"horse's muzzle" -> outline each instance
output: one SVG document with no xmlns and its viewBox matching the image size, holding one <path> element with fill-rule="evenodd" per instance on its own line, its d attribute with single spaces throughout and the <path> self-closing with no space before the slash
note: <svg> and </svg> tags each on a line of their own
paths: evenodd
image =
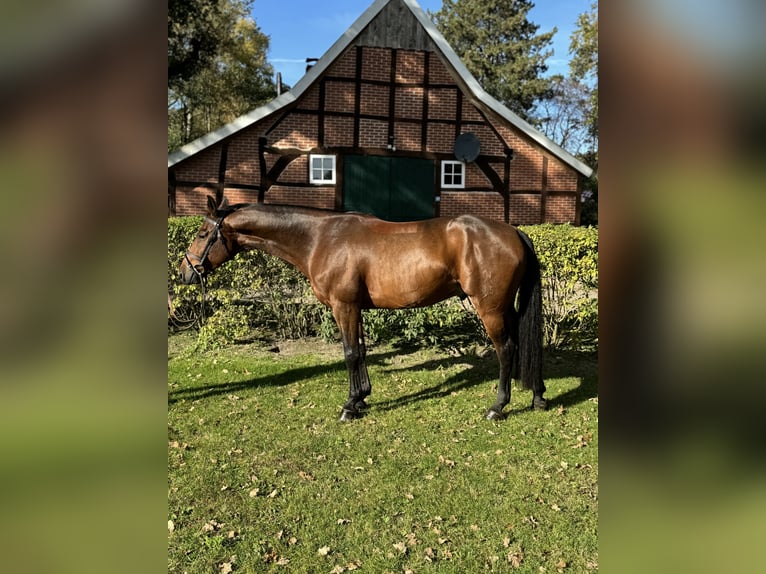
<svg viewBox="0 0 766 574">
<path fill-rule="evenodd" d="M 201 273 L 192 266 L 189 261 L 185 259 L 181 264 L 179 268 L 179 275 L 182 283 L 189 285 L 201 282 Z M 204 273 L 204 267 L 200 272 Z"/>
</svg>

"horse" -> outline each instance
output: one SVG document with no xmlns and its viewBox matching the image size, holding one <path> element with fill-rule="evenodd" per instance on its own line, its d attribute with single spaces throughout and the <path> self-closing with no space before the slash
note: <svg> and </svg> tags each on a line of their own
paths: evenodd
<svg viewBox="0 0 766 574">
<path fill-rule="evenodd" d="M 453 296 L 469 297 L 494 346 L 500 365 L 497 399 L 484 415 L 490 420 L 505 419 L 504 407 L 510 402 L 512 377 L 520 378 L 522 387 L 533 391 L 532 409 L 547 409 L 542 371 L 541 277 L 539 261 L 529 236 L 511 225 L 473 215 L 462 215 L 452 218 L 442 217 L 410 222 L 388 222 L 366 214 L 267 204 L 229 204 L 225 199 L 220 205 L 209 195 L 205 219 L 180 264 L 179 273 L 184 284 L 202 282 L 205 275 L 243 250 L 257 249 L 287 261 L 307 277 L 318 301 L 330 307 L 340 332 L 349 381 L 349 396 L 340 413 L 341 422 L 361 417 L 372 389 L 367 367 L 361 310 L 375 308 L 396 309 L 429 306 Z"/>
</svg>

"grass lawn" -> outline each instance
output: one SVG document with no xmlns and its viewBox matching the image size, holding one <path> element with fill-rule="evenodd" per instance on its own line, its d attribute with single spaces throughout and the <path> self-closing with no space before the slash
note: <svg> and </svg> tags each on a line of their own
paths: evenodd
<svg viewBox="0 0 766 574">
<path fill-rule="evenodd" d="M 507 421 L 487 422 L 483 415 L 495 398 L 496 357 L 454 356 L 435 350 L 404 351 L 380 345 L 369 351 L 368 362 L 373 388 L 366 417 L 348 424 L 336 422 L 349 389 L 339 346 L 312 342 L 281 344 L 278 353 L 253 345 L 242 345 L 215 352 L 193 353 L 188 335 L 169 338 L 168 375 L 168 571 L 173 573 L 258 572 L 334 573 L 358 571 L 371 573 L 400 572 L 594 572 L 598 570 L 597 527 L 598 501 L 598 425 L 597 362 L 595 354 L 547 354 L 545 375 L 550 408 L 545 412 L 530 411 L 531 391 L 514 391 Z"/>
</svg>

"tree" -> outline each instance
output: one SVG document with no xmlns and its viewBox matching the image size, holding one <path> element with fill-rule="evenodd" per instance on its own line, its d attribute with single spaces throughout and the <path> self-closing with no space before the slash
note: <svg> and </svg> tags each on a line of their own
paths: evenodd
<svg viewBox="0 0 766 574">
<path fill-rule="evenodd" d="M 224 20 L 231 21 L 226 37 L 220 43 L 215 54 L 211 56 L 205 64 L 197 64 L 193 74 L 171 77 L 169 68 L 168 101 L 168 150 L 174 149 L 211 131 L 275 97 L 276 91 L 273 80 L 273 70 L 266 58 L 270 39 L 261 32 L 254 20 L 244 10 L 250 3 L 240 0 L 221 0 L 228 5 Z"/>
<path fill-rule="evenodd" d="M 173 86 L 178 82 L 188 80 L 210 63 L 227 40 L 229 31 L 243 9 L 248 8 L 252 0 L 237 0 L 235 5 L 229 0 L 168 0 L 168 83 Z"/>
<path fill-rule="evenodd" d="M 551 80 L 542 76 L 547 70 L 546 61 L 553 51 L 547 50 L 557 29 L 537 35 L 539 27 L 528 20 L 528 13 L 534 5 L 530 0 L 444 0 L 442 8 L 431 16 L 442 33 L 469 70 L 485 90 L 518 115 L 532 123 L 537 123 L 532 115 L 535 103 L 551 95 Z"/>
<path fill-rule="evenodd" d="M 552 84 L 552 93 L 551 98 L 543 101 L 536 110 L 541 122 L 541 130 L 552 140 L 563 148 L 573 152 L 585 151 L 590 148 L 590 137 L 587 123 L 589 90 L 584 84 L 571 78 L 560 75 L 551 76 Z"/>
<path fill-rule="evenodd" d="M 590 197 L 584 202 L 580 220 L 584 224 L 598 224 L 598 64 L 598 5 L 595 0 L 591 5 L 589 11 L 582 14 L 578 17 L 577 26 L 570 39 L 570 52 L 572 56 L 570 63 L 570 73 L 573 80 L 588 86 L 589 95 L 585 110 L 585 124 L 589 134 L 591 145 L 589 150 L 582 155 L 582 160 L 594 169 L 594 174 L 584 183 L 584 190 L 590 192 Z"/>
<path fill-rule="evenodd" d="M 594 141 L 597 141 L 598 129 L 598 7 L 597 2 L 593 2 L 589 11 L 578 15 L 577 26 L 570 39 L 570 53 L 572 57 L 569 64 L 571 77 L 576 81 L 582 82 L 589 86 L 590 93 L 588 100 L 589 108 L 587 112 L 586 124 Z"/>
</svg>

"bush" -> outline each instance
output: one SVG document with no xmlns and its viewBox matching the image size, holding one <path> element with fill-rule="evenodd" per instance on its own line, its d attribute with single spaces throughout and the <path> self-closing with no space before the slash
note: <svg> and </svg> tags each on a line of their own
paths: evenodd
<svg viewBox="0 0 766 574">
<path fill-rule="evenodd" d="M 522 227 L 532 240 L 541 265 L 543 291 L 544 345 L 554 348 L 570 348 L 574 349 L 595 348 L 598 341 L 598 230 L 590 227 L 546 224 Z"/>
<path fill-rule="evenodd" d="M 199 285 L 184 285 L 178 282 L 178 266 L 202 222 L 201 216 L 168 219 L 168 288 L 173 301 L 174 315 L 169 322 L 169 329 L 175 330 L 187 327 L 199 328 L 198 344 L 203 347 L 217 347 L 254 338 L 258 333 L 283 339 L 319 335 L 322 323 L 328 320 L 329 311 L 315 299 L 307 281 L 297 269 L 277 258 L 258 251 L 242 252 L 221 266 L 205 280 L 204 295 Z"/>
<path fill-rule="evenodd" d="M 199 285 L 186 286 L 178 283 L 177 268 L 202 221 L 201 216 L 168 219 L 168 289 L 173 298 L 175 314 L 181 321 L 169 321 L 171 330 L 191 326 L 198 328 L 198 345 L 212 348 L 255 338 L 286 339 L 316 336 L 329 340 L 337 337 L 337 330 L 330 311 L 315 298 L 306 279 L 294 267 L 272 256 L 256 251 L 241 253 L 218 269 L 206 279 L 204 298 Z M 545 345 L 557 348 L 590 348 L 597 344 L 598 233 L 597 229 L 560 225 L 523 226 L 533 241 L 540 260 L 543 278 L 543 305 Z M 488 344 L 488 340 L 478 317 L 468 302 L 453 298 L 431 307 L 396 311 L 372 310 L 364 312 L 365 334 L 369 343 L 385 341 L 403 344 L 418 343 L 461 351 L 467 346 Z"/>
</svg>

